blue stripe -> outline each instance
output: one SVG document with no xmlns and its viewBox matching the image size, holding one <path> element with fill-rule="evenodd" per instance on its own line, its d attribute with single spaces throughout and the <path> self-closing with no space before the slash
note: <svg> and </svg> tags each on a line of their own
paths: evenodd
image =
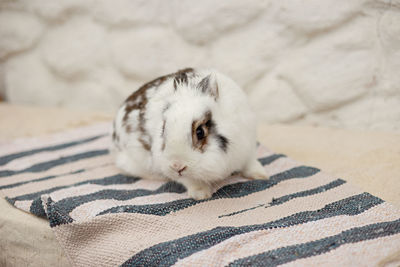
<svg viewBox="0 0 400 267">
<path fill-rule="evenodd" d="M 39 198 L 44 194 L 49 194 L 53 192 L 58 190 L 81 185 L 86 184 L 110 185 L 115 184 L 130 184 L 140 180 L 140 178 L 132 177 L 120 174 L 96 179 L 88 180 L 68 185 L 63 186 L 59 186 L 44 190 L 28 194 L 22 195 L 12 198 L 5 198 L 12 204 L 16 203 L 14 201 L 35 200 L 33 199 Z"/>
<path fill-rule="evenodd" d="M 80 170 L 72 171 L 70 172 L 57 175 L 46 176 L 44 177 L 39 178 L 26 181 L 10 184 L 2 186 L 0 186 L 0 190 L 2 189 L 6 189 L 15 187 L 26 184 L 34 182 L 38 182 L 55 178 L 68 175 L 81 173 L 87 170 L 83 169 L 78 169 Z"/>
<path fill-rule="evenodd" d="M 276 266 L 304 258 L 320 255 L 326 253 L 346 244 L 355 243 L 378 238 L 393 235 L 400 233 L 400 218 L 398 220 L 367 225 L 362 227 L 358 227 L 343 231 L 339 234 L 314 241 L 280 248 L 268 251 L 255 255 L 236 260 L 228 265 L 232 267 L 251 266 Z M 368 265 L 367 262 L 364 263 Z"/>
<path fill-rule="evenodd" d="M 343 184 L 347 182 L 341 179 L 337 179 L 327 184 L 311 189 L 298 192 L 290 194 L 277 198 L 273 198 L 271 202 L 269 203 L 264 204 L 260 204 L 250 208 L 243 209 L 238 211 L 223 215 L 220 215 L 219 218 L 232 216 L 246 212 L 250 210 L 252 210 L 263 207 L 266 208 L 273 206 L 279 205 L 287 202 L 293 199 L 301 197 L 304 197 L 324 192 L 342 185 Z"/>
<path fill-rule="evenodd" d="M 47 205 L 48 218 L 50 223 L 50 227 L 54 227 L 63 224 L 73 223 L 73 220 L 64 210 L 57 206 L 51 198 L 48 198 L 46 205 Z"/>
<path fill-rule="evenodd" d="M 86 143 L 91 142 L 100 138 L 106 136 L 106 134 L 101 134 L 103 135 L 99 135 L 92 137 L 79 140 L 66 143 L 64 143 L 57 145 L 49 146 L 21 152 L 11 154 L 3 156 L 0 157 L 0 166 L 4 165 L 11 161 L 15 159 L 20 158 L 47 151 L 53 151 L 62 149 L 67 148 L 73 146 L 80 145 Z"/>
<path fill-rule="evenodd" d="M 270 164 L 276 160 L 283 157 L 287 157 L 285 155 L 281 154 L 273 154 L 273 155 L 261 158 L 258 159 L 259 162 L 264 166 Z"/>
<path fill-rule="evenodd" d="M 16 171 L 10 170 L 6 170 L 0 171 L 0 177 L 5 177 L 28 172 L 40 172 L 45 171 L 54 167 L 77 161 L 88 158 L 95 157 L 108 154 L 110 152 L 106 149 L 100 149 L 102 150 L 97 150 L 89 151 L 69 156 L 61 157 L 58 159 L 40 163 L 33 165 L 30 167 L 20 170 Z"/>
</svg>

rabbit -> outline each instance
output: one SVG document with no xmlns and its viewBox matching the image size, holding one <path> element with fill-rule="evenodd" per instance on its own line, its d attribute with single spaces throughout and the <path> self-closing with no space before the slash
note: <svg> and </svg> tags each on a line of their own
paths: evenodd
<svg viewBox="0 0 400 267">
<path fill-rule="evenodd" d="M 256 157 L 256 122 L 255 115 L 251 109 L 245 94 L 235 82 L 226 76 L 214 70 L 186 68 L 177 72 L 160 77 L 143 85 L 129 96 L 118 111 L 114 120 L 114 129 L 112 135 L 116 165 L 126 174 L 147 179 L 166 180 L 172 180 L 182 184 L 187 190 L 189 197 L 199 200 L 211 197 L 213 192 L 212 184 L 230 177 L 234 173 L 241 173 L 245 178 L 258 179 L 267 179 L 268 175 Z"/>
</svg>

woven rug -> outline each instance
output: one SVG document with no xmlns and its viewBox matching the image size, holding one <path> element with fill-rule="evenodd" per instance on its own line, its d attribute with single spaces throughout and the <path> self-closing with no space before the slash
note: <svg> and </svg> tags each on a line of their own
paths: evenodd
<svg viewBox="0 0 400 267">
<path fill-rule="evenodd" d="M 385 259 L 398 252 L 400 247 L 400 212 L 388 203 L 366 192 L 361 191 L 340 178 L 325 173 L 316 168 L 303 165 L 281 154 L 275 154 L 260 144 L 257 151 L 259 159 L 271 177 L 268 181 L 249 180 L 236 176 L 219 183 L 210 199 L 198 201 L 188 198 L 185 188 L 178 183 L 143 180 L 138 177 L 128 177 L 120 173 L 108 152 L 110 144 L 110 124 L 106 123 L 67 131 L 40 138 L 20 139 L 0 147 L 0 188 L 3 196 L 15 207 L 47 219 L 61 245 L 72 263 L 77 266 L 266 266 L 284 265 L 289 266 L 372 266 L 385 263 Z"/>
</svg>

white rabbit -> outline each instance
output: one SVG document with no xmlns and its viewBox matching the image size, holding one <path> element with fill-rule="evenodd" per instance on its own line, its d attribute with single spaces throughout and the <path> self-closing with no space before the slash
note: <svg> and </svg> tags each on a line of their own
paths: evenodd
<svg viewBox="0 0 400 267">
<path fill-rule="evenodd" d="M 188 68 L 156 79 L 144 85 L 128 97 L 118 112 L 114 121 L 113 143 L 115 147 L 116 165 L 128 174 L 138 177 L 149 179 L 168 179 L 176 181 L 184 185 L 187 189 L 188 195 L 195 199 L 202 199 L 211 197 L 212 193 L 211 183 L 225 179 L 235 172 L 239 172 L 245 177 L 255 179 L 268 179 L 267 174 L 255 156 L 256 142 L 256 127 L 255 116 L 250 107 L 245 94 L 237 84 L 225 75 L 212 70 L 201 70 Z"/>
</svg>

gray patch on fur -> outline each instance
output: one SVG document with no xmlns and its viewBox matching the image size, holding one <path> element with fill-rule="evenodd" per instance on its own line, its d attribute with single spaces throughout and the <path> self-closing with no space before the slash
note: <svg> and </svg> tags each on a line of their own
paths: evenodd
<svg viewBox="0 0 400 267">
<path fill-rule="evenodd" d="M 228 146 L 229 145 L 229 141 L 225 136 L 218 134 L 217 137 L 218 143 L 220 148 L 225 152 L 227 152 Z"/>
</svg>

